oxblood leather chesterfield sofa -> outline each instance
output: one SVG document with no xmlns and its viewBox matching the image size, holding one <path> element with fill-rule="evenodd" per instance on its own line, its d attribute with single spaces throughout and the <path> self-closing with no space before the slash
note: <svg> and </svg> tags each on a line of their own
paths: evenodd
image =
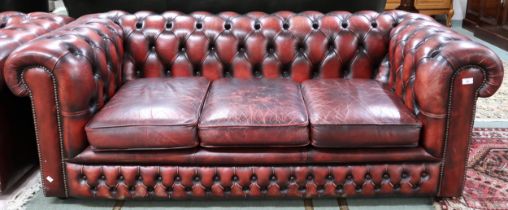
<svg viewBox="0 0 508 210">
<path fill-rule="evenodd" d="M 72 19 L 50 14 L 38 12 L 27 14 L 16 12 L 1 12 L 0 15 L 0 116 L 0 193 L 5 191 L 17 181 L 37 163 L 37 154 L 34 129 L 30 101 L 26 98 L 20 98 L 13 95 L 4 84 L 3 71 L 4 63 L 11 52 L 21 45 L 46 33 L 62 26 Z"/>
<path fill-rule="evenodd" d="M 10 89 L 18 96 L 30 96 L 33 104 L 45 196 L 120 199 L 145 198 L 232 198 L 287 197 L 291 198 L 373 196 L 459 196 L 462 190 L 476 98 L 493 95 L 502 82 L 503 72 L 500 60 L 492 51 L 437 23 L 427 16 L 396 11 L 379 14 L 374 12 L 333 12 L 326 14 L 310 11 L 297 14 L 286 12 L 271 14 L 253 12 L 243 15 L 227 12 L 214 15 L 204 12 L 196 12 L 188 15 L 177 12 L 167 12 L 160 15 L 144 12 L 133 14 L 114 12 L 86 16 L 15 51 L 9 58 L 4 72 Z"/>
</svg>

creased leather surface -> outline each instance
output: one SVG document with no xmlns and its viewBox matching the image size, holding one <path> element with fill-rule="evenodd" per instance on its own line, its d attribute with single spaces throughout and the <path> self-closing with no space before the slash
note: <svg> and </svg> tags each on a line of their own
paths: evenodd
<svg viewBox="0 0 508 210">
<path fill-rule="evenodd" d="M 373 80 L 367 80 L 355 79 L 351 80 L 335 79 L 324 79 L 320 80 L 311 80 L 307 81 L 302 84 L 302 90 L 310 117 L 312 145 L 316 147 L 355 148 L 378 147 L 416 146 L 418 143 L 421 124 L 415 117 L 394 94 L 383 88 L 381 83 Z"/>
<path fill-rule="evenodd" d="M 86 127 L 88 140 L 95 149 L 130 149 L 153 148 L 159 149 L 174 148 L 187 148 L 198 145 L 197 130 L 197 124 L 201 109 L 210 82 L 203 78 L 196 77 L 192 78 L 152 78 L 140 79 L 126 83 L 106 105 L 102 110 L 98 112 Z"/>
<path fill-rule="evenodd" d="M 72 20 L 71 18 L 55 15 L 49 13 L 37 12 L 26 14 L 18 12 L 1 12 L 0 15 L 0 84 L 0 91 L 4 85 L 3 70 L 5 61 L 12 51 L 23 44 L 40 36 L 64 25 Z"/>
<path fill-rule="evenodd" d="M 435 194 L 439 178 L 439 163 L 421 164 L 383 164 L 340 166 L 285 166 L 275 167 L 271 166 L 247 167 L 187 167 L 143 166 L 119 166 L 85 165 L 66 163 L 66 171 L 69 175 L 70 196 L 77 197 L 115 199 L 154 198 L 176 199 L 201 198 L 307 198 L 330 197 L 379 196 L 385 195 L 418 196 L 430 196 Z"/>
<path fill-rule="evenodd" d="M 285 79 L 255 79 L 251 80 L 233 79 L 221 79 L 213 82 L 204 105 L 199 124 L 199 135 L 201 142 L 201 146 L 208 147 L 235 146 L 248 146 L 267 147 L 274 146 L 304 146 L 309 143 L 308 134 L 308 118 L 304 102 L 299 87 L 295 82 Z"/>
</svg>

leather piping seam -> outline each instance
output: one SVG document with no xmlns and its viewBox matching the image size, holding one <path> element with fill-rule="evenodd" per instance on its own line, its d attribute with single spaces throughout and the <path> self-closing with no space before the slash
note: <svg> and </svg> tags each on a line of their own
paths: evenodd
<svg viewBox="0 0 508 210">
<path fill-rule="evenodd" d="M 487 78 L 487 73 L 485 69 L 478 65 L 464 65 L 454 72 L 452 76 L 449 90 L 448 99 L 448 107 L 446 121 L 445 135 L 445 139 L 442 151 L 442 158 L 440 170 L 439 188 L 437 194 L 437 195 L 441 195 L 442 183 L 443 182 L 444 170 L 446 163 L 446 159 L 447 151 L 449 136 L 449 131 L 451 115 L 450 116 L 452 105 L 452 100 L 453 88 L 456 76 L 465 69 L 470 68 L 476 68 L 480 70 L 484 75 L 484 79 L 482 83 L 475 92 L 475 99 L 472 106 L 473 110 L 472 116 L 470 124 L 470 131 L 468 135 L 467 149 L 465 157 L 464 164 L 466 164 L 469 156 L 469 152 L 471 141 L 472 129 L 474 125 L 474 120 L 476 104 L 476 100 L 478 96 L 480 90 L 485 86 Z M 465 174 L 464 172 L 462 179 L 460 188 L 463 188 L 465 180 Z"/>
<path fill-rule="evenodd" d="M 61 166 L 62 168 L 61 173 L 63 177 L 64 193 L 67 198 L 68 196 L 68 190 L 66 174 L 64 169 L 65 167 L 63 145 L 64 147 L 62 129 L 60 104 L 58 98 L 59 98 L 57 90 L 57 82 L 55 77 L 53 73 L 49 69 L 44 66 L 38 65 L 33 66 L 28 66 L 23 69 L 21 74 L 24 75 L 24 72 L 31 68 L 39 68 L 49 74 L 52 80 L 53 84 L 53 88 L 54 98 L 56 107 L 57 117 L 56 115 L 57 121 L 57 127 L 58 131 L 60 148 L 61 162 Z M 23 83 L 26 87 L 30 94 L 30 97 L 32 101 L 32 106 L 35 108 L 33 101 L 31 89 L 27 87 L 24 77 L 21 77 Z M 40 162 L 42 183 L 44 186 L 43 172 L 42 168 L 43 162 Z M 36 127 L 36 131 L 37 143 L 39 147 L 38 127 Z M 36 112 L 33 108 L 34 122 L 36 118 Z M 46 190 L 44 187 L 44 193 Z M 40 149 L 38 152 L 40 153 Z"/>
</svg>

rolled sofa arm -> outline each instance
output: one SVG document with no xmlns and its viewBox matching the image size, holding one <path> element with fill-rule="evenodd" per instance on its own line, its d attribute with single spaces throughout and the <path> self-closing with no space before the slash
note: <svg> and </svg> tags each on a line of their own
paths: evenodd
<svg viewBox="0 0 508 210">
<path fill-rule="evenodd" d="M 112 97 L 121 84 L 121 66 L 123 54 L 122 29 L 111 20 L 89 16 L 77 20 L 61 28 L 28 43 L 20 47 L 9 56 L 6 62 L 4 72 L 6 83 L 13 93 L 19 96 L 30 96 L 32 103 L 43 182 L 43 188 L 46 195 L 51 196 L 67 197 L 65 175 L 63 171 L 63 160 L 73 157 L 80 152 L 88 145 L 84 128 L 89 119 Z"/>
<path fill-rule="evenodd" d="M 422 144 L 428 152 L 437 157 L 442 158 L 442 173 L 439 195 L 444 197 L 457 196 L 462 192 L 465 170 L 474 117 L 475 106 L 477 97 L 487 97 L 493 95 L 500 86 L 503 78 L 503 68 L 501 60 L 495 53 L 483 45 L 473 42 L 469 38 L 454 31 L 436 22 L 427 16 L 397 11 L 393 14 L 399 24 L 391 31 L 389 48 L 390 72 L 388 84 L 394 91 L 417 116 L 424 123 L 421 134 Z"/>
<path fill-rule="evenodd" d="M 0 74 L 0 90 L 4 87 L 3 69 L 4 63 L 11 52 L 21 45 L 42 35 L 63 26 L 64 25 L 72 20 L 72 18 L 55 15 L 47 13 L 37 12 L 26 14 L 18 12 L 0 12 L 0 50 Z"/>
</svg>

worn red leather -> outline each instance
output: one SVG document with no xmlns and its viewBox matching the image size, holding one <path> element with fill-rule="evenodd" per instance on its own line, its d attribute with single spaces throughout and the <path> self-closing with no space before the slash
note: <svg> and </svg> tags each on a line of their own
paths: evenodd
<svg viewBox="0 0 508 210">
<path fill-rule="evenodd" d="M 366 11 L 353 14 L 339 11 L 325 14 L 313 11 L 299 13 L 281 12 L 270 14 L 255 12 L 242 15 L 227 11 L 216 15 L 205 12 L 186 14 L 172 11 L 161 14 L 142 12 L 131 14 L 114 11 L 109 13 L 90 15 L 19 48 L 7 60 L 4 74 L 10 89 L 17 95 L 30 95 L 34 105 L 36 126 L 39 136 L 43 177 L 50 176 L 54 182 L 42 181 L 46 195 L 64 197 L 94 197 L 120 199 L 147 197 L 186 198 L 214 197 L 281 197 L 357 196 L 384 195 L 414 195 L 459 196 L 461 192 L 476 98 L 491 96 L 502 85 L 503 69 L 500 60 L 491 50 L 437 23 L 427 16 L 399 11 L 379 13 Z M 200 142 L 213 143 L 213 148 L 200 147 L 158 151 L 92 151 L 84 127 L 110 100 L 124 84 L 141 78 L 190 77 L 203 77 L 212 81 L 212 86 L 234 80 L 219 91 L 209 90 L 209 100 L 218 97 L 211 108 L 204 107 L 199 124 L 211 119 L 213 123 L 226 122 L 227 129 L 215 129 L 210 135 L 198 132 Z M 310 80 L 321 83 L 323 79 L 349 79 L 349 88 L 333 89 L 335 94 L 345 93 L 363 100 L 371 100 L 372 90 L 351 92 L 363 83 L 356 79 L 367 79 L 379 85 L 374 89 L 381 101 L 370 101 L 366 104 L 391 113 L 400 113 L 400 119 L 393 115 L 375 115 L 376 121 L 362 114 L 352 115 L 346 120 L 361 119 L 354 123 L 389 122 L 398 125 L 387 129 L 370 128 L 356 131 L 349 125 L 340 136 L 333 134 L 334 139 L 353 135 L 352 144 L 357 140 L 364 149 L 340 147 L 325 141 L 327 148 L 320 148 L 310 145 L 309 126 L 302 123 L 309 117 L 305 105 L 297 106 L 298 84 Z M 255 180 L 266 180 L 272 173 L 299 174 L 311 178 L 292 187 L 286 181 L 273 187 Z M 236 179 L 229 177 L 215 181 L 218 190 L 210 184 L 214 174 L 235 173 L 239 171 L 256 171 L 256 178 L 243 182 L 250 176 L 238 175 L 239 185 L 229 184 Z M 350 181 L 318 182 L 331 170 L 348 170 L 352 175 Z M 245 123 L 264 126 L 267 135 L 248 126 L 239 132 L 231 127 Z M 343 100 L 314 113 L 346 109 Z M 281 125 L 301 125 L 283 135 L 279 136 Z M 380 171 L 398 171 L 382 181 L 378 179 Z M 370 145 L 360 141 L 369 136 L 377 136 Z M 178 174 L 180 183 L 165 182 Z M 400 124 L 410 124 L 412 129 L 399 129 Z M 462 79 L 471 79 L 474 84 L 462 84 Z M 138 176 L 136 184 L 126 177 Z M 412 184 L 403 184 L 401 180 L 410 180 Z M 233 113 L 236 117 L 225 117 L 227 113 Z M 234 94 L 243 94 L 250 97 L 239 97 Z M 164 170 L 177 171 L 165 174 Z M 214 122 L 216 116 L 224 117 Z M 261 168 L 269 172 L 257 172 Z"/>
<path fill-rule="evenodd" d="M 203 78 L 150 78 L 137 80 L 126 83 L 106 105 L 103 109 L 97 113 L 85 128 L 89 142 L 94 149 L 166 149 L 191 148 L 199 144 L 197 136 L 197 125 L 203 103 L 210 82 Z"/>
<path fill-rule="evenodd" d="M 304 102 L 298 85 L 290 80 L 284 79 L 252 79 L 248 80 L 236 79 L 221 79 L 214 81 L 209 91 L 199 123 L 199 135 L 202 147 L 299 147 L 309 145 L 308 117 Z"/>
<path fill-rule="evenodd" d="M 41 12 L 36 12 L 27 14 L 11 11 L 13 12 L 1 12 L 0 15 L 0 78 L 0 89 L 2 89 L 4 85 L 3 70 L 4 64 L 11 52 L 24 43 L 25 43 L 60 27 L 71 21 L 72 18 L 55 15 Z"/>
<path fill-rule="evenodd" d="M 26 14 L 18 12 L 1 12 L 0 15 L 0 193 L 7 191 L 30 170 L 37 165 L 37 155 L 34 129 L 30 103 L 29 98 L 17 98 L 5 87 L 3 75 L 4 64 L 11 53 L 18 47 L 50 31 L 55 30 L 69 22 L 72 19 L 47 13 L 38 12 Z"/>
<path fill-rule="evenodd" d="M 346 148 L 395 147 L 413 147 L 418 145 L 421 124 L 410 110 L 405 107 L 401 100 L 388 90 L 384 89 L 382 84 L 376 81 L 356 79 L 351 80 L 324 79 L 320 80 L 310 80 L 302 83 L 302 89 L 309 115 L 310 121 L 312 145 L 319 148 Z"/>
</svg>

